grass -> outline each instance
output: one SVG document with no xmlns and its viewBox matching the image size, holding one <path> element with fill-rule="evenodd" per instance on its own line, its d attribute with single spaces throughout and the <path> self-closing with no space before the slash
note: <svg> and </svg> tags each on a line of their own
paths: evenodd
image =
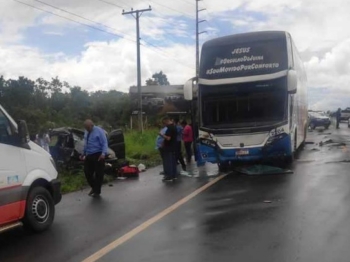
<svg viewBox="0 0 350 262">
<path fill-rule="evenodd" d="M 64 194 L 76 191 L 85 189 L 88 186 L 83 170 L 76 170 L 74 171 L 68 171 L 62 172 L 59 174 L 59 178 L 62 184 L 61 187 L 61 192 Z M 104 184 L 109 183 L 115 180 L 115 178 L 111 176 L 105 175 L 104 178 Z"/>
<path fill-rule="evenodd" d="M 128 131 L 125 135 L 126 152 L 127 160 L 132 164 L 138 165 L 138 164 L 142 163 L 148 168 L 156 166 L 161 163 L 161 159 L 159 153 L 155 148 L 155 140 L 157 136 L 159 131 L 155 129 L 148 129 L 150 130 L 145 130 L 143 134 L 137 131 Z M 61 190 L 63 194 L 80 190 L 84 189 L 88 186 L 82 169 L 71 171 L 64 171 L 59 174 L 59 178 L 62 184 Z M 104 183 L 109 183 L 115 179 L 114 177 L 105 175 Z"/>
<path fill-rule="evenodd" d="M 157 165 L 161 163 L 161 159 L 158 150 L 155 149 L 155 140 L 160 130 L 154 129 L 147 129 L 142 134 L 138 131 L 130 131 L 125 133 L 126 153 L 127 159 L 133 164 L 137 165 L 141 163 L 145 164 L 149 168 Z"/>
</svg>

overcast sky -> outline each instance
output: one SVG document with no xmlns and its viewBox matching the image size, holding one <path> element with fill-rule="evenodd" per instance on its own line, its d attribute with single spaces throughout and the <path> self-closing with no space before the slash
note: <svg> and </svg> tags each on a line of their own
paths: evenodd
<svg viewBox="0 0 350 262">
<path fill-rule="evenodd" d="M 136 84 L 136 64 L 135 21 L 133 17 L 121 15 L 123 9 L 152 7 L 152 12 L 144 13 L 141 19 L 142 53 L 142 83 L 154 73 L 161 70 L 168 75 L 169 81 L 173 84 L 181 84 L 194 75 L 195 59 L 194 31 L 195 0 L 41 0 L 17 0 L 108 32 L 102 32 L 19 3 L 13 0 L 0 0 L 0 74 L 8 78 L 23 76 L 33 79 L 40 77 L 48 79 L 56 76 L 74 85 L 78 85 L 90 91 L 98 89 L 128 91 L 129 86 Z M 201 24 L 201 29 L 209 33 L 201 35 L 201 43 L 211 38 L 235 33 L 259 30 L 285 30 L 290 32 L 304 60 L 308 75 L 309 97 L 309 107 L 316 109 L 332 109 L 350 106 L 350 31 L 347 27 L 350 23 L 350 0 L 205 0 L 200 2 L 200 6 L 208 10 L 201 12 L 201 18 L 208 21 Z M 49 4 L 98 23 L 91 22 L 48 6 L 43 3 Z"/>
</svg>

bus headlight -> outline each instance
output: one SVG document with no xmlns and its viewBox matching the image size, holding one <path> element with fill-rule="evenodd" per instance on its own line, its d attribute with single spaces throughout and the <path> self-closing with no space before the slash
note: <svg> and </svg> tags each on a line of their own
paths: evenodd
<svg viewBox="0 0 350 262">
<path fill-rule="evenodd" d="M 267 141 L 266 144 L 266 145 L 270 145 L 276 142 L 277 141 L 284 139 L 286 136 L 287 138 L 287 134 L 285 133 L 283 133 L 278 135 L 272 136 L 270 136 Z"/>
</svg>

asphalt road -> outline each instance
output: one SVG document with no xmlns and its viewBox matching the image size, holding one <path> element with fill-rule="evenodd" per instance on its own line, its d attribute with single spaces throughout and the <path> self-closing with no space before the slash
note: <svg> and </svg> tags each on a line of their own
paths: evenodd
<svg viewBox="0 0 350 262">
<path fill-rule="evenodd" d="M 164 261 L 268 261 L 316 261 L 320 262 L 339 261 L 350 261 L 350 228 L 348 224 L 350 219 L 350 131 L 344 124 L 340 130 L 317 130 L 308 134 L 308 143 L 292 166 L 293 174 L 266 176 L 251 176 L 231 174 L 176 208 L 172 209 L 158 220 L 102 257 L 99 261 L 147 261 L 151 262 Z M 65 195 L 62 202 L 57 206 L 55 223 L 50 230 L 39 235 L 31 235 L 20 229 L 0 235 L 0 262 L 10 261 L 19 262 L 31 261 L 42 262 L 81 261 L 161 212 L 215 178 L 217 171 L 209 165 L 207 173 L 201 172 L 193 177 L 184 176 L 178 182 L 163 184 L 158 173 L 160 169 L 153 169 L 141 175 L 139 180 L 125 180 L 114 183 L 112 187 L 105 186 L 102 199 L 90 199 L 85 191 Z"/>
</svg>

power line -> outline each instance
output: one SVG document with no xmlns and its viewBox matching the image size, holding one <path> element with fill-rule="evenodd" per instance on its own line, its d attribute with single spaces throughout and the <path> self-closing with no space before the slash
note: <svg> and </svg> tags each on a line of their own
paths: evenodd
<svg viewBox="0 0 350 262">
<path fill-rule="evenodd" d="M 18 0 L 12 0 L 14 1 L 21 4 L 32 8 L 52 15 L 59 17 L 64 19 L 87 27 L 95 30 L 121 38 L 134 43 L 137 41 L 130 39 L 124 37 L 124 36 L 111 32 L 102 29 L 82 22 L 77 21 L 68 17 L 62 16 L 58 14 L 52 12 L 30 4 L 22 2 Z M 142 40 L 145 44 L 141 43 L 141 45 L 163 56 L 164 57 L 168 57 L 172 59 L 174 61 L 186 67 L 194 69 L 190 67 L 185 65 L 181 62 L 172 57 L 160 47 L 153 44 L 144 40 Z M 163 53 L 157 52 L 153 49 L 157 49 Z M 102 25 L 107 27 L 106 25 L 100 24 Z"/>
<path fill-rule="evenodd" d="M 23 5 L 39 10 L 50 14 L 56 16 L 70 21 L 76 23 L 90 28 L 95 30 L 99 31 L 121 38 L 125 39 L 129 41 L 135 42 L 134 40 L 128 39 L 121 35 L 111 32 L 104 30 L 98 27 L 93 26 L 82 22 L 77 21 L 68 17 L 62 16 L 53 12 L 46 10 L 36 6 L 31 5 L 27 3 L 22 2 L 18 0 L 12 0 Z"/>
<path fill-rule="evenodd" d="M 163 19 L 165 20 L 164 22 L 169 24 L 175 27 L 178 27 L 178 23 L 173 22 L 168 20 L 160 13 L 154 10 L 151 10 Z M 114 4 L 113 3 L 101 0 L 97 0 L 100 1 L 101 1 L 112 6 L 115 6 L 121 9 L 121 7 L 117 6 Z M 145 17 L 149 22 L 151 19 L 152 18 L 146 17 Z M 146 3 L 146 0 L 144 0 L 142 1 Z"/>
<path fill-rule="evenodd" d="M 66 13 L 77 17 L 85 20 L 96 24 L 110 29 L 120 33 L 120 34 L 124 34 L 130 36 L 132 36 L 127 34 L 126 34 L 114 28 L 109 26 L 95 21 L 87 18 L 80 15 L 66 10 L 55 6 L 47 3 L 40 0 L 32 0 L 45 5 L 58 10 Z"/>
<path fill-rule="evenodd" d="M 156 2 L 153 0 L 149 2 L 152 2 L 157 5 L 161 6 L 168 9 L 181 14 L 189 17 L 191 17 L 193 16 L 189 14 L 178 10 L 163 4 L 159 3 L 160 2 Z"/>
<path fill-rule="evenodd" d="M 108 1 L 103 0 L 99 0 L 97 1 L 103 2 L 107 4 L 115 6 L 121 9 L 123 9 L 123 7 L 119 5 Z"/>
<path fill-rule="evenodd" d="M 184 2 L 190 5 L 195 6 L 195 4 L 186 0 L 181 0 Z"/>
</svg>

